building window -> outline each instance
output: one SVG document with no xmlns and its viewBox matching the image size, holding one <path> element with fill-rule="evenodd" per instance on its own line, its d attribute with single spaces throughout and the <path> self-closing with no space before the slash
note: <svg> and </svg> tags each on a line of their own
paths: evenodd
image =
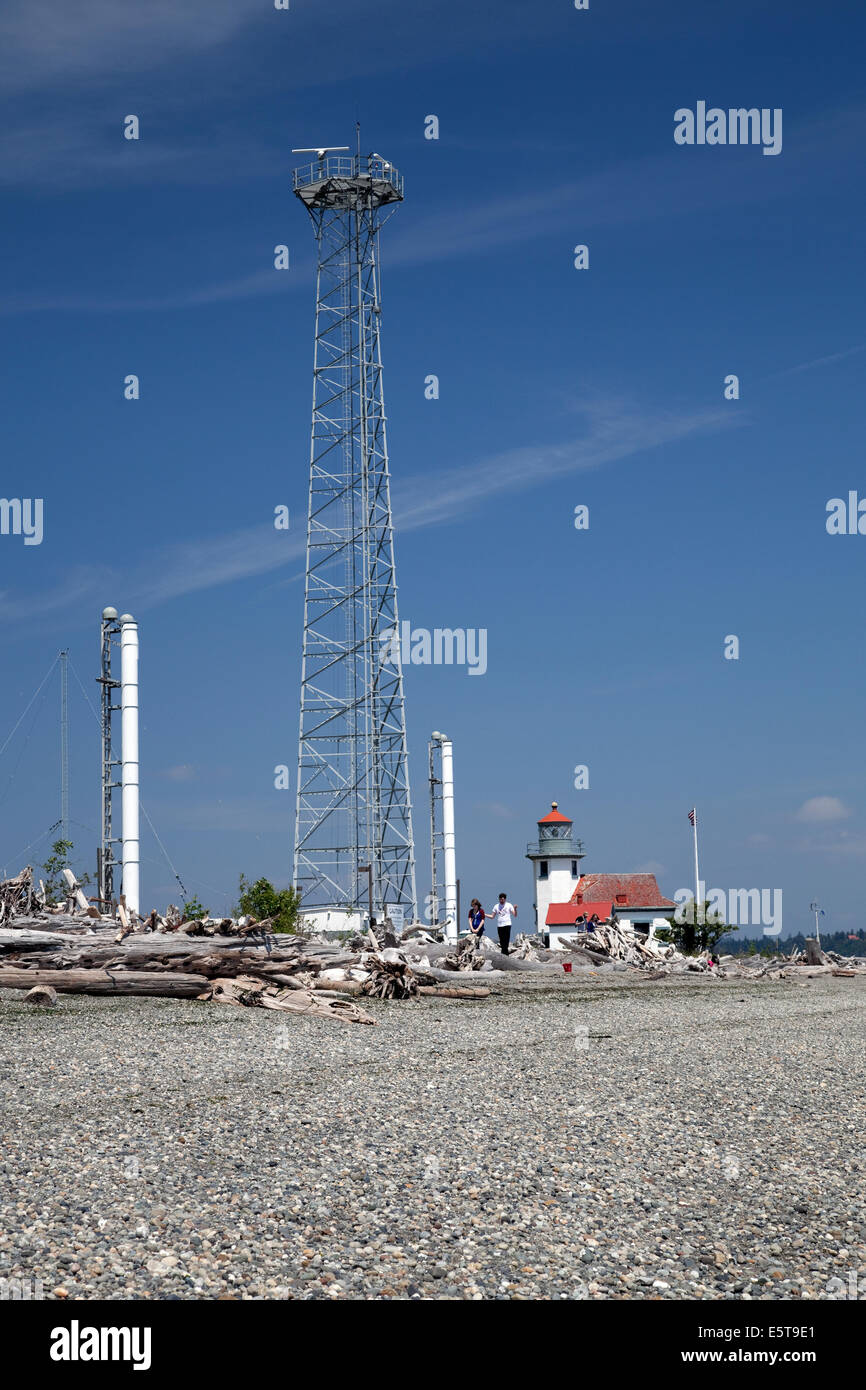
<svg viewBox="0 0 866 1390">
<path fill-rule="evenodd" d="M 578 860 L 571 860 L 571 875 L 576 878 L 578 875 Z"/>
<path fill-rule="evenodd" d="M 539 866 L 539 874 L 541 880 L 548 880 L 548 861 L 541 860 Z"/>
</svg>

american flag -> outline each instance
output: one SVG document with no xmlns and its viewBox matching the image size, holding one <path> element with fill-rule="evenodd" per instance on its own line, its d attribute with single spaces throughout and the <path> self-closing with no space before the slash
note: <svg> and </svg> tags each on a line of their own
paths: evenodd
<svg viewBox="0 0 866 1390">
<path fill-rule="evenodd" d="M 696 809 L 692 808 L 688 813 L 688 817 L 690 824 L 694 827 L 696 824 Z"/>
</svg>

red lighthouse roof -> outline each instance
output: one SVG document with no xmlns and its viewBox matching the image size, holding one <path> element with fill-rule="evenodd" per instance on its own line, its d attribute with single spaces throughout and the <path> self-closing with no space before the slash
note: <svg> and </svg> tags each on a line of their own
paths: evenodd
<svg viewBox="0 0 866 1390">
<path fill-rule="evenodd" d="M 559 823 L 572 824 L 571 820 L 559 812 L 557 802 L 553 802 L 551 811 L 537 822 L 540 825 L 544 824 Z"/>
</svg>

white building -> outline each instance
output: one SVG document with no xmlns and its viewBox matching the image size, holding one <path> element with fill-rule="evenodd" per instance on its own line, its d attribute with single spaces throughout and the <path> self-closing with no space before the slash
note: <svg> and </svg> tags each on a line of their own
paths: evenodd
<svg viewBox="0 0 866 1390">
<path fill-rule="evenodd" d="M 532 862 L 536 929 L 553 949 L 574 941 L 594 915 L 601 924 L 612 919 L 640 934 L 651 938 L 658 927 L 667 927 L 677 905 L 662 895 L 654 875 L 650 873 L 584 874 L 580 872 L 580 862 L 584 857 L 583 843 L 573 839 L 573 822 L 560 813 L 555 802 L 550 813 L 538 822 L 538 841 L 529 844 L 526 857 Z"/>
</svg>

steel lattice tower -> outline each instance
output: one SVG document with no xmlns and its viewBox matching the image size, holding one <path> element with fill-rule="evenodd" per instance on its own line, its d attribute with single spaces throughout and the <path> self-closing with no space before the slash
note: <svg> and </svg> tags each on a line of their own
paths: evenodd
<svg viewBox="0 0 866 1390">
<path fill-rule="evenodd" d="M 403 200 L 403 181 L 395 169 L 378 155 L 338 155 L 319 149 L 317 161 L 294 171 L 294 191 L 310 213 L 317 239 L 318 262 L 310 480 L 294 866 L 294 882 L 305 908 L 364 908 L 368 865 L 372 866 L 374 913 L 396 905 L 417 919 L 414 853 L 402 672 L 396 642 L 388 641 L 398 622 L 380 338 L 379 233 L 391 205 Z"/>
</svg>

